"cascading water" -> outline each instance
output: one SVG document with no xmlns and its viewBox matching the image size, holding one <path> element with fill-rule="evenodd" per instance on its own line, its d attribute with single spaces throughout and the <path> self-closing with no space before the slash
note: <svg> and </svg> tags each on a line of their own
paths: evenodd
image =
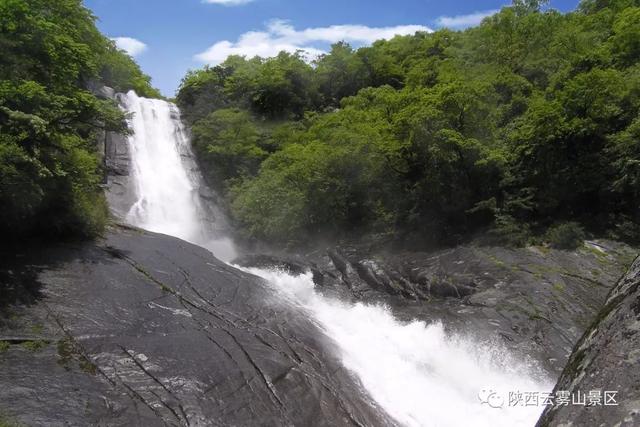
<svg viewBox="0 0 640 427">
<path fill-rule="evenodd" d="M 356 375 L 369 394 L 381 408 L 404 426 L 463 426 L 512 427 L 534 426 L 544 406 L 529 400 L 525 406 L 524 395 L 530 392 L 532 396 L 551 391 L 553 385 L 533 363 L 515 359 L 506 349 L 495 343 L 482 343 L 469 337 L 445 333 L 442 323 L 429 324 L 419 321 L 404 323 L 397 320 L 388 308 L 378 305 L 358 303 L 349 304 L 325 297 L 316 292 L 311 273 L 293 277 L 283 272 L 249 268 L 244 270 L 264 278 L 279 292 L 283 300 L 307 312 L 324 332 L 337 344 L 343 365 Z M 508 401 L 518 393 L 522 393 L 523 401 L 517 403 Z"/>
<path fill-rule="evenodd" d="M 225 229 L 224 218 L 213 205 L 204 203 L 200 194 L 201 182 L 191 151 L 187 134 L 180 120 L 180 112 L 175 105 L 162 100 L 142 98 L 132 91 L 119 97 L 123 107 L 130 115 L 128 122 L 133 133 L 129 138 L 133 180 L 137 199 L 129 211 L 125 219 L 129 223 L 148 230 L 175 236 L 210 249 L 218 258 L 228 261 L 235 257 L 235 251 L 230 240 L 220 235 L 220 228 Z"/>
<path fill-rule="evenodd" d="M 315 291 L 311 274 L 294 277 L 282 272 L 248 269 L 252 273 L 265 278 L 286 303 L 309 314 L 328 337 L 336 343 L 344 366 L 356 376 L 376 404 L 404 426 L 534 426 L 543 406 L 509 406 L 508 392 L 542 392 L 551 390 L 552 386 L 548 380 L 539 377 L 535 368 L 515 359 L 499 346 L 479 343 L 469 338 L 445 333 L 442 325 L 420 322 L 404 323 L 397 320 L 386 307 L 364 304 L 348 304 L 325 297 Z M 133 115 L 129 121 L 133 134 L 129 139 L 135 189 L 137 197 L 126 218 L 132 225 L 182 238 L 210 249 L 219 258 L 229 262 L 234 256 L 233 244 L 227 239 L 221 238 L 208 217 L 214 215 L 219 223 L 223 218 L 214 206 L 208 206 L 199 195 L 200 178 L 191 154 L 188 137 L 180 121 L 179 111 L 175 105 L 160 100 L 144 99 L 130 92 L 120 98 L 124 109 Z"/>
</svg>

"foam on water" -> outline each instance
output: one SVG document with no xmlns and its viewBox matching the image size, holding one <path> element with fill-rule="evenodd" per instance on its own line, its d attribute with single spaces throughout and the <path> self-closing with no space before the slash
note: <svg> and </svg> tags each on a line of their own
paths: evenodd
<svg viewBox="0 0 640 427">
<path fill-rule="evenodd" d="M 495 343 L 481 343 L 468 336 L 447 334 L 440 323 L 427 324 L 421 321 L 401 322 L 385 306 L 359 303 L 349 304 L 323 296 L 315 291 L 311 273 L 295 277 L 283 272 L 258 269 L 244 269 L 267 280 L 280 295 L 291 304 L 308 312 L 321 328 L 338 346 L 342 362 L 359 380 L 377 404 L 400 423 L 407 426 L 534 426 L 542 410 L 542 406 L 509 406 L 509 392 L 549 392 L 554 386 L 533 363 L 516 359 L 506 349 Z"/>
</svg>

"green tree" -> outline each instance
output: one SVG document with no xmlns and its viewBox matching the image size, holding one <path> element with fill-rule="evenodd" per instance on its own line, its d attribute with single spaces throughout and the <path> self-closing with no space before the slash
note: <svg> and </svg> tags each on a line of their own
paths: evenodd
<svg viewBox="0 0 640 427">
<path fill-rule="evenodd" d="M 357 55 L 350 45 L 344 42 L 333 44 L 329 53 L 320 57 L 316 62 L 316 68 L 315 72 L 318 82 L 320 91 L 324 98 L 324 103 L 333 106 L 338 106 L 341 99 L 345 97 L 355 95 L 359 89 L 368 86 L 367 73 L 361 58 Z"/>
<path fill-rule="evenodd" d="M 640 7 L 631 7 L 622 11 L 617 17 L 613 25 L 613 34 L 610 39 L 614 50 L 614 54 L 619 60 L 628 65 L 637 62 L 640 55 Z"/>
<path fill-rule="evenodd" d="M 212 112 L 193 126 L 193 143 L 196 150 L 200 153 L 201 165 L 210 182 L 218 185 L 229 179 L 254 174 L 257 170 L 262 160 L 266 158 L 267 152 L 260 146 L 261 136 L 249 113 L 238 109 L 223 109 Z"/>
<path fill-rule="evenodd" d="M 199 143 L 220 148 L 200 151 L 202 160 L 226 153 L 216 161 L 225 173 L 220 179 L 236 220 L 248 236 L 287 242 L 300 242 L 309 236 L 389 235 L 404 242 L 451 244 L 484 230 L 504 243 L 525 244 L 532 235 L 541 236 L 557 223 L 578 223 L 589 232 L 640 240 L 638 185 L 638 119 L 640 112 L 639 0 L 584 0 L 575 12 L 564 14 L 549 8 L 545 0 L 517 0 L 473 28 L 462 31 L 441 30 L 382 40 L 356 50 L 341 41 L 309 67 L 300 56 L 284 53 L 271 59 L 231 57 L 215 71 L 207 69 L 188 74 L 177 98 L 187 117 L 192 117 Z M 230 115 L 241 119 L 212 120 L 211 111 L 223 111 L 230 107 L 241 109 Z M 248 131 L 240 142 L 223 133 L 239 127 Z"/>
<path fill-rule="evenodd" d="M 265 60 L 256 78 L 256 88 L 253 93 L 252 106 L 257 113 L 271 118 L 301 118 L 306 110 L 312 107 L 317 97 L 317 92 L 312 77 L 312 69 L 302 58 L 298 53 L 292 54 L 282 51 L 278 56 Z"/>
<path fill-rule="evenodd" d="M 99 100 L 86 89 L 89 82 L 119 83 L 118 89 L 135 88 L 145 94 L 157 94 L 132 60 L 117 50 L 113 44 L 96 29 L 93 15 L 77 0 L 7 0 L 0 3 L 0 143 L 0 203 L 3 207 L 0 217 L 0 233 L 10 239 L 32 234 L 43 236 L 94 235 L 100 232 L 106 221 L 107 211 L 104 196 L 101 188 L 102 172 L 95 148 L 98 134 L 105 130 L 125 132 L 124 116 L 113 102 Z M 101 80 L 105 69 L 115 69 L 125 67 L 129 73 L 114 80 Z"/>
</svg>

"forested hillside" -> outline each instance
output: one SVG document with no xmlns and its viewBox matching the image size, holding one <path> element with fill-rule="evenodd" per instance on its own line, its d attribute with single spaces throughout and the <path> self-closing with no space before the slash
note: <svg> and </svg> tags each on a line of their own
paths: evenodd
<svg viewBox="0 0 640 427">
<path fill-rule="evenodd" d="M 235 220 L 247 237 L 297 245 L 313 238 L 369 236 L 418 244 L 452 244 L 479 233 L 495 243 L 520 244 L 544 237 L 559 246 L 569 246 L 586 232 L 637 242 L 640 237 L 640 0 L 584 0 L 572 14 L 543 9 L 540 1 L 518 0 L 478 26 L 462 32 L 445 30 L 399 37 L 355 50 L 345 43 L 334 44 L 330 52 L 310 65 L 299 55 L 282 52 L 273 59 L 230 57 L 221 65 L 190 72 L 183 81 L 176 99 L 193 131 L 193 143 L 208 181 L 226 196 Z"/>
<path fill-rule="evenodd" d="M 142 73 L 136 63 L 95 28 L 93 15 L 82 5 L 81 0 L 3 0 L 0 4 L 0 204 L 0 233 L 4 241 L 30 235 L 49 236 L 92 235 L 101 231 L 107 217 L 107 209 L 101 185 L 103 173 L 95 151 L 98 132 L 103 129 L 125 131 L 124 115 L 113 102 L 98 99 L 87 90 L 90 83 L 109 85 L 120 91 L 135 89 L 138 93 L 149 96 L 160 96 L 150 85 L 150 79 Z"/>
</svg>

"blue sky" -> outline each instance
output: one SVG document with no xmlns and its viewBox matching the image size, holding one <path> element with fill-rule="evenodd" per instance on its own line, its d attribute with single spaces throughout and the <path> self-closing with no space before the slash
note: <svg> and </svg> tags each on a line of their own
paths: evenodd
<svg viewBox="0 0 640 427">
<path fill-rule="evenodd" d="M 118 44 L 132 54 L 146 73 L 152 76 L 153 84 L 167 96 L 173 96 L 180 81 L 188 69 L 198 68 L 207 63 L 215 64 L 231 53 L 268 56 L 281 49 L 293 50 L 301 47 L 311 56 L 326 50 L 332 42 L 345 39 L 355 46 L 367 44 L 376 39 L 390 37 L 394 34 L 412 33 L 419 29 L 436 29 L 444 26 L 459 28 L 475 24 L 484 16 L 506 4 L 509 0 L 396 0 L 390 1 L 372 0 L 125 0 L 85 0 L 85 4 L 98 18 L 98 27 L 109 37 L 118 38 Z M 551 0 L 551 6 L 562 11 L 569 11 L 576 7 L 578 0 Z"/>
</svg>

